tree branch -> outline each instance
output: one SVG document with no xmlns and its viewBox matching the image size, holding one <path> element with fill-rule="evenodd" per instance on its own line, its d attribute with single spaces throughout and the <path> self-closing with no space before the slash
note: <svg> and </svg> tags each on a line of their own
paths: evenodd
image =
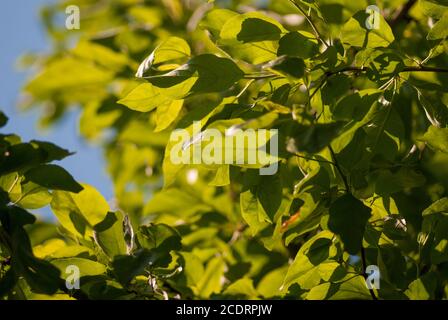
<svg viewBox="0 0 448 320">
<path fill-rule="evenodd" d="M 408 0 L 408 2 L 403 5 L 400 9 L 395 12 L 390 20 L 389 24 L 393 27 L 397 25 L 401 20 L 406 19 L 408 18 L 409 12 L 412 8 L 417 2 L 417 0 Z"/>
<path fill-rule="evenodd" d="M 408 72 L 429 72 L 444 73 L 448 73 L 448 69 L 444 68 L 433 67 L 419 66 L 408 66 L 404 68 L 402 69 L 404 70 L 399 71 L 399 73 Z M 336 71 L 331 71 L 326 73 L 327 77 L 330 76 L 346 72 L 366 72 L 370 70 L 370 68 L 366 67 L 345 67 L 341 69 Z"/>
<path fill-rule="evenodd" d="M 448 69 L 444 68 L 435 67 L 419 66 L 408 66 L 399 71 L 399 73 L 410 72 L 427 72 L 444 73 L 448 73 Z M 350 67 L 345 67 L 335 71 L 329 71 L 325 73 L 325 77 L 324 81 L 330 77 L 341 73 L 350 72 L 366 72 L 371 69 L 367 67 L 354 67 L 348 66 Z M 281 75 L 270 73 L 272 74 L 261 74 L 255 75 L 247 74 L 242 78 L 247 79 L 252 79 L 257 80 L 268 79 L 278 77 Z M 324 84 L 322 83 L 320 87 Z"/>
<path fill-rule="evenodd" d="M 448 69 L 442 68 L 432 67 L 418 66 L 416 67 L 406 67 L 400 72 L 429 72 L 444 73 L 448 73 Z"/>
</svg>

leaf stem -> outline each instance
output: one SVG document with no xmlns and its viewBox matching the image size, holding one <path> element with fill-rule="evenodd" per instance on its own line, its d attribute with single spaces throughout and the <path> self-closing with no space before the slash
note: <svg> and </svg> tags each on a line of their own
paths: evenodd
<svg viewBox="0 0 448 320">
<path fill-rule="evenodd" d="M 309 157 L 303 156 L 297 153 L 294 154 L 294 155 L 299 158 L 309 161 L 314 161 L 320 163 L 327 163 L 332 165 L 335 166 L 335 163 L 331 161 L 327 160 L 322 160 L 316 159 Z"/>
<path fill-rule="evenodd" d="M 351 193 L 347 177 L 344 174 L 340 166 L 337 161 L 335 153 L 330 144 L 328 147 L 332 156 L 334 163 L 335 168 L 336 168 L 340 175 L 343 181 L 347 193 Z"/>
<path fill-rule="evenodd" d="M 289 0 L 304 16 L 305 18 L 312 28 L 316 36 L 327 48 L 331 46 L 324 40 L 324 39 L 322 35 L 319 31 L 309 15 L 297 4 L 295 0 Z"/>
<path fill-rule="evenodd" d="M 256 80 L 267 79 L 277 77 L 280 75 L 274 74 L 267 74 L 253 75 L 247 74 L 242 78 L 250 80 Z"/>
<path fill-rule="evenodd" d="M 11 193 L 17 183 L 19 179 L 19 174 L 17 174 L 15 178 L 15 179 L 12 184 L 8 190 L 8 194 Z"/>
<path fill-rule="evenodd" d="M 365 272 L 365 271 L 367 267 L 365 251 L 365 249 L 362 245 L 361 248 L 361 258 L 363 270 L 363 275 L 366 280 L 367 280 L 367 275 Z M 373 289 L 369 289 L 369 292 L 373 300 L 378 300 L 378 299 L 375 294 Z"/>
</svg>

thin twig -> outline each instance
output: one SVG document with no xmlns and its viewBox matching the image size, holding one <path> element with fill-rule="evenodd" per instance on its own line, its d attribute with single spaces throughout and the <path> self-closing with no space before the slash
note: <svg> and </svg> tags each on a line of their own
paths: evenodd
<svg viewBox="0 0 448 320">
<path fill-rule="evenodd" d="M 448 73 L 448 69 L 444 68 L 435 67 L 419 66 L 408 66 L 403 68 L 403 70 L 400 70 L 399 73 L 410 72 L 429 72 L 444 73 Z M 327 77 L 338 74 L 346 72 L 366 72 L 370 70 L 370 68 L 366 67 L 356 67 L 348 66 L 350 67 L 345 67 L 339 70 L 334 71 L 330 71 L 326 73 Z"/>
<path fill-rule="evenodd" d="M 255 80 L 267 79 L 277 77 L 280 75 L 276 74 L 265 74 L 253 75 L 247 74 L 242 78 L 246 79 Z"/>
<path fill-rule="evenodd" d="M 433 67 L 419 66 L 414 67 L 410 66 L 412 67 L 406 67 L 401 71 L 399 72 L 429 72 L 444 73 L 448 73 L 448 69 L 444 68 Z"/>
<path fill-rule="evenodd" d="M 412 72 L 427 72 L 444 73 L 448 73 L 448 69 L 444 68 L 437 67 L 417 66 L 408 66 L 400 70 L 399 73 Z M 333 76 L 339 74 L 347 72 L 366 72 L 371 69 L 367 67 L 357 67 L 349 66 L 333 71 L 329 71 L 325 73 L 324 81 Z M 271 73 L 269 74 L 262 74 L 256 75 L 246 74 L 243 79 L 256 79 L 254 80 L 267 79 L 277 77 L 280 75 Z M 321 87 L 324 84 L 320 84 Z"/>
<path fill-rule="evenodd" d="M 340 175 L 343 181 L 347 193 L 351 193 L 347 177 L 344 174 L 342 170 L 337 161 L 335 153 L 330 144 L 328 147 L 332 156 L 335 168 L 336 168 Z"/>
<path fill-rule="evenodd" d="M 328 160 L 321 160 L 308 157 L 300 155 L 301 154 L 295 153 L 294 155 L 299 158 L 309 161 L 314 161 L 320 163 L 327 163 L 332 165 L 335 166 L 335 163 Z"/>
<path fill-rule="evenodd" d="M 410 0 L 402 6 L 398 11 L 394 12 L 393 16 L 390 21 L 389 24 L 393 27 L 398 24 L 401 20 L 408 18 L 408 16 L 409 12 L 412 8 L 417 2 L 417 0 Z"/>
<path fill-rule="evenodd" d="M 304 16 L 305 18 L 312 28 L 316 36 L 327 48 L 331 46 L 324 40 L 324 39 L 322 35 L 319 31 L 309 15 L 294 1 L 296 0 L 289 0 Z"/>
<path fill-rule="evenodd" d="M 363 269 L 363 274 L 365 278 L 366 279 L 367 279 L 367 275 L 365 272 L 365 271 L 367 267 L 365 252 L 365 249 L 362 245 L 361 247 L 361 258 Z M 378 300 L 378 299 L 375 294 L 373 289 L 369 288 L 369 292 L 373 300 Z"/>
</svg>

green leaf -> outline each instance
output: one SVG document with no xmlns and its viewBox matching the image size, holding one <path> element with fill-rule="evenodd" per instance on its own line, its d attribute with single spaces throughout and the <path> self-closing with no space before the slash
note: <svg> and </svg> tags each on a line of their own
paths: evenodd
<svg viewBox="0 0 448 320">
<path fill-rule="evenodd" d="M 201 125 L 201 129 L 205 126 L 209 119 L 225 106 L 225 103 L 221 100 L 217 101 L 213 99 L 198 108 L 195 108 L 191 111 L 179 121 L 178 126 L 180 128 L 184 128 L 189 133 L 190 137 L 198 134 L 195 130 L 192 124 L 197 120 Z M 164 183 L 164 187 L 167 188 L 171 186 L 175 181 L 177 176 L 185 166 L 184 164 L 174 164 L 171 160 L 171 155 L 175 148 L 181 141 L 175 139 L 168 142 L 165 149 L 165 153 L 163 163 Z M 189 138 L 180 137 L 180 139 L 187 139 Z M 227 99 L 231 101 L 231 97 Z M 186 211 L 189 212 L 188 208 Z"/>
<path fill-rule="evenodd" d="M 448 218 L 445 216 L 439 218 L 437 223 L 433 229 L 434 237 L 431 245 L 430 258 L 432 263 L 436 265 L 439 264 L 444 263 L 448 261 Z"/>
<path fill-rule="evenodd" d="M 298 58 L 283 58 L 278 60 L 278 64 L 277 62 L 273 67 L 273 69 L 281 72 L 287 75 L 290 75 L 298 79 L 302 78 L 304 76 L 306 67 L 305 63 L 302 59 Z M 269 102 L 266 103 L 269 104 Z"/>
<path fill-rule="evenodd" d="M 174 100 L 168 103 L 158 106 L 156 114 L 156 127 L 154 132 L 159 132 L 164 130 L 167 128 L 176 120 L 182 109 L 184 104 L 184 100 Z"/>
<path fill-rule="evenodd" d="M 280 34 L 285 30 L 282 25 L 275 20 L 259 12 L 254 11 L 248 13 L 232 16 L 223 26 L 220 33 L 220 38 L 224 40 L 237 40 L 243 42 L 260 42 L 266 40 L 276 40 L 280 39 Z"/>
<path fill-rule="evenodd" d="M 439 128 L 434 126 L 430 126 L 427 131 L 421 139 L 423 141 L 427 143 L 432 149 L 446 153 L 448 153 L 448 128 Z"/>
<path fill-rule="evenodd" d="M 136 111 L 144 112 L 148 112 L 156 108 L 161 105 L 168 104 L 172 102 L 172 98 L 165 95 L 162 89 L 156 87 L 149 83 L 143 83 L 136 87 L 123 98 L 117 101 L 117 103 L 124 105 L 129 108 Z"/>
<path fill-rule="evenodd" d="M 79 268 L 80 272 L 80 277 L 92 276 L 101 275 L 106 272 L 106 266 L 103 264 L 96 261 L 91 260 L 83 258 L 73 257 L 68 258 L 64 258 L 56 259 L 51 260 L 51 264 L 55 265 L 60 271 L 61 271 L 62 275 L 66 275 L 66 271 L 68 266 L 75 266 Z"/>
<path fill-rule="evenodd" d="M 356 65 L 360 67 L 366 67 L 367 71 L 366 74 L 370 80 L 383 84 L 390 80 L 392 77 L 396 77 L 405 67 L 405 63 L 403 57 L 393 49 L 385 48 L 367 48 L 360 51 L 356 54 L 355 61 Z"/>
<path fill-rule="evenodd" d="M 362 276 L 347 275 L 346 279 L 343 280 L 339 283 L 324 283 L 316 287 L 311 289 L 311 290 L 306 297 L 307 300 L 320 300 L 324 299 L 337 300 L 350 300 L 357 299 L 370 300 L 371 298 L 364 279 Z"/>
<path fill-rule="evenodd" d="M 341 41 L 345 44 L 356 47 L 371 48 L 384 47 L 388 47 L 395 39 L 392 31 L 386 20 L 384 19 L 382 15 L 379 15 L 379 29 L 374 29 L 370 30 L 366 28 L 366 22 L 369 16 L 365 11 L 359 11 L 345 23 L 341 31 Z"/>
<path fill-rule="evenodd" d="M 204 267 L 200 259 L 194 254 L 190 252 L 179 252 L 179 254 L 184 263 L 183 264 L 183 271 L 175 275 L 172 279 L 173 285 L 175 288 L 183 290 L 188 295 L 197 295 L 197 285 L 201 279 L 204 273 Z"/>
<path fill-rule="evenodd" d="M 337 199 L 331 206 L 329 210 L 329 220 L 328 225 L 331 231 L 332 231 L 340 236 L 346 250 L 349 254 L 356 254 L 360 251 L 364 234 L 366 224 L 371 214 L 371 209 L 363 204 L 362 202 L 351 195 L 347 194 Z"/>
<path fill-rule="evenodd" d="M 394 100 L 393 104 L 389 106 L 381 104 L 374 104 L 369 113 L 363 121 L 369 125 L 363 127 L 367 134 L 366 143 L 369 150 L 372 155 L 377 155 L 389 161 L 395 161 L 396 158 L 400 150 L 401 143 L 405 138 L 405 130 L 403 122 L 400 115 L 396 109 L 400 105 Z"/>
<path fill-rule="evenodd" d="M 303 125 L 295 123 L 292 124 L 291 136 L 293 136 L 297 150 L 310 153 L 319 153 L 323 149 L 329 145 L 332 140 L 338 136 L 342 127 L 342 123 L 338 122 L 331 123 L 310 125 Z"/>
<path fill-rule="evenodd" d="M 151 266 L 156 261 L 157 257 L 154 253 L 149 250 L 145 249 L 141 249 L 136 251 L 133 255 L 127 256 L 118 256 L 114 257 L 114 261 L 112 263 L 113 271 L 117 278 L 119 282 L 123 285 L 127 285 L 135 276 L 140 275 L 146 274 L 145 270 Z"/>
<path fill-rule="evenodd" d="M 3 174 L 15 171 L 19 171 L 29 169 L 37 165 L 57 160 L 61 160 L 72 154 L 67 150 L 61 148 L 51 143 L 33 140 L 29 143 L 21 143 L 19 141 L 11 145 L 5 141 L 4 145 L 5 149 L 0 155 L 0 174 Z"/>
<path fill-rule="evenodd" d="M 257 190 L 257 197 L 261 206 L 266 213 L 270 220 L 273 221 L 275 215 L 279 209 L 281 205 L 282 199 L 282 185 L 280 175 L 276 174 L 277 175 L 265 176 L 261 176 L 260 183 Z"/>
<path fill-rule="evenodd" d="M 6 125 L 8 121 L 8 117 L 2 112 L 0 110 L 0 128 L 5 126 Z"/>
<path fill-rule="evenodd" d="M 409 298 L 411 300 L 427 300 L 434 299 L 434 292 L 436 288 L 437 284 L 437 278 L 432 274 L 430 273 L 413 281 L 408 287 L 405 293 Z"/>
<path fill-rule="evenodd" d="M 281 180 L 279 175 L 265 176 L 258 176 L 258 172 L 252 169 L 246 176 L 247 181 L 245 189 L 240 196 L 240 206 L 243 218 L 249 225 L 253 234 L 257 233 L 267 226 L 268 223 L 272 223 L 276 214 L 281 207 L 282 201 L 282 189 Z"/>
<path fill-rule="evenodd" d="M 101 195 L 101 194 L 92 187 L 86 184 L 83 184 L 83 191 L 77 194 L 61 191 L 57 191 L 53 192 L 53 198 L 51 204 L 52 211 L 56 216 L 63 227 L 73 234 L 81 237 L 82 238 L 88 238 L 93 235 L 92 227 L 103 221 L 110 209 L 108 203 Z"/>
<path fill-rule="evenodd" d="M 252 39 L 250 39 L 248 32 L 246 32 L 247 40 L 253 40 L 257 42 L 243 42 L 238 40 L 238 36 L 242 30 L 244 21 L 248 19 L 255 19 L 264 21 L 264 25 L 270 25 L 271 32 L 275 30 L 275 32 L 270 34 L 270 38 L 281 36 L 277 32 L 274 26 L 280 30 L 282 35 L 287 32 L 279 22 L 259 12 L 254 11 L 249 13 L 235 15 L 226 20 L 226 22 L 222 27 L 219 36 L 219 40 L 218 44 L 224 45 L 232 53 L 232 57 L 237 57 L 253 64 L 259 64 L 271 61 L 277 58 L 276 54 L 278 47 L 278 41 L 267 40 L 263 41 L 258 41 L 255 40 L 263 39 L 263 36 L 257 38 L 257 32 Z"/>
<path fill-rule="evenodd" d="M 292 264 L 290 265 L 285 277 L 282 287 L 282 289 L 288 289 L 292 284 L 297 283 L 303 288 L 307 288 L 311 289 L 313 286 L 317 286 L 320 282 L 321 278 L 319 271 L 313 264 L 307 256 L 307 253 L 316 241 L 322 242 L 320 239 L 327 239 L 331 241 L 334 237 L 334 234 L 329 231 L 322 231 L 317 234 L 304 243 L 300 248 Z M 328 256 L 329 259 L 334 258 L 337 253 L 333 248 Z"/>
<path fill-rule="evenodd" d="M 278 56 L 285 55 L 292 57 L 296 57 L 304 59 L 307 59 L 312 57 L 319 53 L 319 47 L 318 42 L 312 34 L 305 32 L 302 31 L 298 32 L 291 32 L 282 37 L 279 42 L 279 47 L 277 53 Z"/>
<path fill-rule="evenodd" d="M 34 292 L 48 294 L 54 294 L 59 289 L 60 275 L 59 271 L 51 264 L 47 261 L 35 258 L 30 252 L 19 249 L 20 258 L 16 262 L 15 268 L 18 268 L 19 272 L 25 279 Z"/>
<path fill-rule="evenodd" d="M 389 281 L 394 284 L 398 287 L 405 287 L 407 283 L 406 282 L 406 278 L 402 271 L 402 270 L 406 269 L 406 262 L 405 257 L 402 256 L 401 252 L 398 248 L 388 244 L 382 245 L 378 251 L 377 260 L 377 264 L 380 270 L 381 281 Z"/>
<path fill-rule="evenodd" d="M 10 192 L 10 199 L 18 205 L 24 208 L 29 209 L 38 209 L 44 207 L 50 203 L 52 199 L 52 195 L 47 189 L 36 184 L 32 182 L 22 183 L 21 189 L 19 193 Z"/>
<path fill-rule="evenodd" d="M 263 211 L 259 208 L 260 206 L 257 198 L 255 193 L 251 190 L 247 190 L 240 194 L 240 206 L 243 219 L 244 219 L 249 226 L 251 230 L 252 235 L 255 235 L 268 225 L 264 216 L 260 216 L 260 213 L 263 214 Z"/>
<path fill-rule="evenodd" d="M 210 206 L 205 204 L 199 199 L 187 192 L 179 189 L 174 188 L 170 188 L 161 191 L 155 194 L 151 200 L 146 205 L 144 209 L 145 215 L 157 214 L 162 213 L 170 213 L 174 215 L 181 216 L 189 216 L 198 213 L 210 210 Z M 171 200 L 176 199 L 176 202 Z"/>
<path fill-rule="evenodd" d="M 440 19 L 446 11 L 448 8 L 448 2 L 441 0 L 443 1 L 431 0 L 421 0 L 419 4 L 420 4 L 420 7 L 425 15 L 429 16 L 435 19 Z"/>
<path fill-rule="evenodd" d="M 448 261 L 448 239 L 447 235 L 448 229 L 448 198 L 445 197 L 435 202 L 423 211 L 423 218 L 422 233 L 420 236 L 425 240 L 420 243 L 424 245 L 423 256 L 429 255 L 431 263 L 436 264 L 442 263 Z"/>
<path fill-rule="evenodd" d="M 44 152 L 45 154 L 45 162 L 49 162 L 57 160 L 62 160 L 67 157 L 73 155 L 74 153 L 60 147 L 52 143 L 48 142 L 41 141 L 35 140 L 31 140 L 30 143 L 33 146 L 38 148 Z"/>
<path fill-rule="evenodd" d="M 327 210 L 327 205 L 325 199 L 321 196 L 330 189 L 330 178 L 326 169 L 322 166 L 319 166 L 308 173 L 308 174 L 296 187 L 297 199 L 301 204 L 296 213 L 299 218 L 289 226 L 289 228 L 285 233 L 285 244 L 288 245 L 296 238 L 318 227 L 323 215 Z"/>
<path fill-rule="evenodd" d="M 330 254 L 330 247 L 331 247 L 333 243 L 331 239 L 325 238 L 321 238 L 319 239 L 318 239 L 311 245 L 309 249 L 306 253 L 306 255 L 310 261 L 313 265 L 318 265 L 323 262 L 327 260 Z"/>
<path fill-rule="evenodd" d="M 355 174 L 356 170 L 364 171 L 368 165 L 368 163 L 366 160 L 366 134 L 363 129 L 359 129 L 354 132 L 353 138 L 350 132 L 345 133 L 338 138 L 333 144 L 339 149 L 346 139 L 350 141 L 342 150 L 338 151 L 336 156 L 338 163 L 344 172 L 348 173 L 349 177 Z"/>
<path fill-rule="evenodd" d="M 131 18 L 130 20 L 134 23 L 143 25 L 150 28 L 152 31 L 156 28 L 160 27 L 163 22 L 164 15 L 163 14 L 164 7 L 160 6 L 130 6 L 128 12 Z"/>
<path fill-rule="evenodd" d="M 31 181 L 41 186 L 54 190 L 58 190 L 69 191 L 74 193 L 78 193 L 84 189 L 78 182 L 76 182 L 73 178 L 66 170 L 59 166 L 50 164 L 46 164 L 37 166 L 27 171 L 24 175 L 27 181 Z"/>
<path fill-rule="evenodd" d="M 17 277 L 13 269 L 9 269 L 9 270 L 5 272 L 0 280 L 0 296 L 4 296 L 8 294 L 14 287 L 15 286 L 17 281 Z"/>
<path fill-rule="evenodd" d="M 349 121 L 353 120 L 358 121 L 362 120 L 369 111 L 371 106 L 380 98 L 382 94 L 382 90 L 372 89 L 365 89 L 349 95 L 344 96 L 335 106 L 332 112 L 335 120 L 344 120 Z"/>
<path fill-rule="evenodd" d="M 95 43 L 88 41 L 80 41 L 77 45 L 71 52 L 82 59 L 91 60 L 108 69 L 111 69 L 115 71 L 119 71 L 129 64 L 129 60 L 127 55 L 117 52 L 105 46 Z"/>
<path fill-rule="evenodd" d="M 0 222 L 2 223 L 2 227 L 9 233 L 12 234 L 15 229 L 28 225 L 34 224 L 36 220 L 35 216 L 34 216 L 25 210 L 19 207 L 15 206 L 2 206 L 0 209 Z"/>
<path fill-rule="evenodd" d="M 23 226 L 28 224 L 32 224 L 35 220 L 34 216 L 30 214 L 26 211 L 16 206 L 11 206 L 0 209 L 0 220 L 2 227 L 1 231 L 3 236 L 4 229 L 10 238 L 10 249 L 11 267 L 14 271 L 14 275 L 23 277 L 31 288 L 34 293 L 53 294 L 58 290 L 60 284 L 59 271 L 47 261 L 35 257 L 33 253 L 29 237 Z M 1 285 L 9 286 L 14 280 L 10 278 L 7 282 Z M 11 273 L 8 277 L 14 277 Z"/>
<path fill-rule="evenodd" d="M 424 185 L 426 181 L 425 176 L 421 173 L 416 171 L 409 168 L 401 168 L 401 169 L 393 173 L 387 170 L 383 170 L 375 173 L 376 178 L 375 191 L 378 195 L 383 196 L 387 196 L 403 190 L 408 189 L 419 187 Z"/>
<path fill-rule="evenodd" d="M 184 39 L 177 37 L 170 37 L 158 46 L 154 51 L 152 55 L 154 56 L 153 64 L 155 65 L 183 58 L 186 58 L 190 56 L 191 52 L 190 48 L 188 44 Z"/>
<path fill-rule="evenodd" d="M 259 295 L 256 289 L 254 288 L 252 279 L 244 278 L 238 280 L 233 283 L 223 291 L 223 295 L 227 297 L 231 297 L 233 299 L 256 299 Z"/>
<path fill-rule="evenodd" d="M 446 197 L 441 199 L 440 199 L 432 204 L 427 208 L 423 211 L 423 217 L 429 216 L 435 214 L 442 213 L 446 213 L 448 216 L 448 198 Z"/>
<path fill-rule="evenodd" d="M 200 26 L 208 30 L 213 34 L 215 38 L 218 38 L 224 24 L 230 19 L 239 15 L 235 12 L 227 9 L 223 9 L 219 8 L 221 9 L 216 9 L 209 11 L 201 22 L 200 21 Z"/>
<path fill-rule="evenodd" d="M 180 59 L 189 57 L 191 53 L 191 50 L 188 44 L 184 39 L 176 37 L 170 37 L 156 47 L 156 48 L 141 64 L 137 72 L 136 76 L 140 78 L 143 77 L 144 73 L 153 67 L 166 62 L 175 61 Z"/>
<path fill-rule="evenodd" d="M 258 293 L 263 297 L 267 299 L 273 298 L 280 295 L 281 293 L 280 289 L 282 285 L 285 275 L 287 271 L 287 266 L 285 266 L 280 268 L 273 270 L 269 272 L 265 275 L 258 284 L 256 288 Z"/>
<path fill-rule="evenodd" d="M 427 37 L 428 40 L 432 40 L 445 39 L 448 35 L 448 11 L 445 11 L 445 12 L 441 18 L 435 24 L 428 34 Z"/>
<path fill-rule="evenodd" d="M 251 42 L 255 42 L 269 40 L 279 40 L 281 33 L 281 29 L 275 25 L 265 20 L 260 19 L 256 18 L 247 18 L 242 22 L 241 29 L 237 36 L 237 40 L 238 40 L 244 43 Z"/>
<path fill-rule="evenodd" d="M 174 229 L 164 224 L 153 225 L 140 227 L 138 235 L 138 238 L 141 246 L 147 249 L 157 249 L 163 252 L 168 252 L 172 250 L 180 250 L 182 246 L 181 243 L 181 238 L 178 232 Z"/>
<path fill-rule="evenodd" d="M 194 80 L 194 83 L 189 90 L 189 94 L 193 94 L 215 92 L 221 92 L 227 90 L 237 82 L 243 78 L 244 73 L 231 59 L 221 58 L 211 54 L 203 54 L 193 58 L 186 64 L 166 74 L 159 76 L 154 76 L 147 79 L 156 86 L 166 88 L 181 84 L 188 79 Z"/>
<path fill-rule="evenodd" d="M 205 269 L 205 271 L 201 279 L 197 285 L 198 291 L 198 296 L 204 299 L 208 298 L 214 293 L 218 293 L 221 291 L 222 283 L 221 279 L 224 275 L 225 265 L 223 259 L 220 257 L 213 257 L 208 263 Z"/>
<path fill-rule="evenodd" d="M 329 292 L 334 292 L 334 287 L 335 286 L 330 283 L 323 283 L 311 289 L 307 295 L 307 300 L 324 300 L 328 298 Z"/>
<path fill-rule="evenodd" d="M 318 270 L 321 278 L 325 281 L 334 282 L 342 280 L 347 274 L 347 271 L 343 265 L 338 262 L 330 260 L 322 263 L 318 265 Z"/>
<path fill-rule="evenodd" d="M 56 92 L 70 89 L 83 91 L 82 90 L 110 82 L 113 78 L 114 73 L 104 68 L 96 66 L 88 61 L 72 57 L 66 57 L 59 60 L 56 60 L 47 65 L 44 71 L 26 85 L 25 90 L 32 94 L 34 96 L 43 99 L 51 97 Z"/>
<path fill-rule="evenodd" d="M 228 165 L 221 165 L 216 171 L 215 177 L 214 178 L 209 184 L 209 185 L 214 186 L 225 186 L 230 184 L 230 166 Z"/>
<path fill-rule="evenodd" d="M 420 105 L 424 110 L 426 116 L 429 121 L 433 126 L 438 127 L 443 127 L 448 124 L 448 108 L 437 96 L 436 100 L 431 97 L 427 97 L 421 94 L 420 90 L 418 93 L 418 101 Z"/>
<path fill-rule="evenodd" d="M 125 240 L 123 224 L 123 215 L 120 213 L 108 212 L 104 220 L 98 224 L 94 226 L 94 237 L 96 242 L 108 257 L 112 258 L 117 255 L 124 255 L 128 253 L 126 244 Z"/>
<path fill-rule="evenodd" d="M 92 276 L 88 278 L 88 282 L 84 282 L 81 286 L 81 290 L 87 294 L 89 299 L 94 300 L 125 300 L 135 298 L 135 294 L 130 293 L 121 286 L 117 281 L 111 280 L 107 277 L 102 275 Z"/>
</svg>

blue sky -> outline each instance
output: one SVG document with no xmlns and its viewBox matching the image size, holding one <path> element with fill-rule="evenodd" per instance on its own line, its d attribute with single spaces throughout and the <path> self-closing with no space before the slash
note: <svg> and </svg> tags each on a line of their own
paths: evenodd
<svg viewBox="0 0 448 320">
<path fill-rule="evenodd" d="M 1 45 L 0 52 L 0 109 L 5 112 L 9 119 L 8 125 L 1 129 L 1 133 L 17 133 L 25 140 L 36 139 L 50 141 L 71 151 L 75 150 L 76 154 L 58 163 L 68 170 L 78 181 L 88 183 L 96 187 L 108 200 L 113 196 L 112 185 L 106 173 L 101 147 L 87 144 L 78 134 L 78 123 L 79 113 L 75 111 L 69 114 L 56 126 L 47 131 L 40 130 L 37 126 L 39 115 L 38 109 L 26 113 L 18 111 L 16 107 L 21 87 L 29 75 L 17 69 L 16 62 L 21 55 L 28 52 L 48 52 L 51 48 L 51 44 L 40 23 L 39 14 L 39 8 L 46 4 L 56 2 L 53 0 L 3 0 L 0 12 L 0 41 Z"/>
</svg>

